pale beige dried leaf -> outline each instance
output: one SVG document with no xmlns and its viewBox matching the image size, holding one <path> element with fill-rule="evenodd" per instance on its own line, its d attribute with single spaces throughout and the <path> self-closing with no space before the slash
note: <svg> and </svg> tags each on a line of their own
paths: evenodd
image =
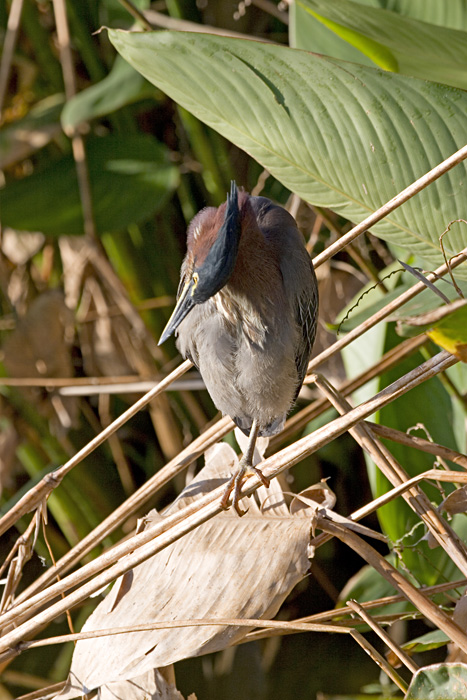
<svg viewBox="0 0 467 700">
<path fill-rule="evenodd" d="M 172 685 L 170 685 L 160 672 L 156 669 L 152 669 L 141 676 L 127 681 L 112 683 L 101 687 L 98 694 L 99 700 L 184 700 L 182 694 Z"/>
<path fill-rule="evenodd" d="M 23 265 L 35 255 L 43 246 L 45 238 L 41 232 L 33 233 L 18 232 L 8 228 L 7 227 L 3 233 L 1 244 L 1 250 L 10 261 L 16 265 Z"/>
<path fill-rule="evenodd" d="M 293 515 L 298 514 L 313 517 L 317 507 L 321 508 L 332 509 L 336 502 L 336 496 L 332 490 L 325 481 L 313 485 L 302 491 L 293 498 L 290 507 L 290 511 Z"/>
<path fill-rule="evenodd" d="M 242 507 L 250 509 L 242 519 L 231 509 L 209 521 L 118 580 L 109 594 L 85 624 L 83 631 L 108 629 L 166 620 L 254 618 L 269 618 L 275 615 L 286 596 L 307 573 L 309 566 L 307 553 L 310 531 L 310 520 L 291 516 L 275 479 L 269 490 L 263 489 L 258 497 L 263 501 L 260 506 L 253 499 L 243 499 Z M 107 683 L 134 678 L 153 668 L 165 666 L 181 659 L 200 655 L 223 649 L 241 640 L 252 628 L 224 625 L 204 626 L 165 630 L 151 630 L 78 641 L 73 658 L 68 687 L 62 697 L 71 698 Z M 238 459 L 234 452 L 225 442 L 214 446 L 208 453 L 206 466 L 167 511 L 173 512 L 226 481 Z"/>
<path fill-rule="evenodd" d="M 88 275 L 84 282 L 80 308 L 80 316 L 91 310 L 97 314 L 94 321 L 81 324 L 79 328 L 80 344 L 85 372 L 89 376 L 116 376 L 134 374 L 134 370 L 129 353 L 131 354 L 131 343 L 128 338 L 129 328 L 125 318 L 110 316 L 109 309 L 112 304 L 99 280 L 94 275 Z"/>
<path fill-rule="evenodd" d="M 63 269 L 63 285 L 66 302 L 69 308 L 76 309 L 78 305 L 81 295 L 84 275 L 88 264 L 92 248 L 91 244 L 85 237 L 75 236 L 61 236 L 58 242 Z"/>
</svg>

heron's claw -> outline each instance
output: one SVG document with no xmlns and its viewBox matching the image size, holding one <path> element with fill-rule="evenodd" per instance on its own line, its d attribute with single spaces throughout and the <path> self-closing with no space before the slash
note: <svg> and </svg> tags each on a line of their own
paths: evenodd
<svg viewBox="0 0 467 700">
<path fill-rule="evenodd" d="M 255 474 L 260 478 L 264 486 L 268 488 L 270 484 L 270 480 L 258 469 L 252 465 L 244 464 L 240 462 L 240 466 L 236 473 L 231 477 L 227 484 L 223 495 L 220 504 L 223 509 L 228 509 L 228 502 L 231 494 L 233 493 L 232 498 L 232 505 L 238 513 L 240 517 L 246 514 L 247 510 L 243 510 L 239 503 L 241 495 L 241 491 L 243 484 L 248 477 Z"/>
</svg>

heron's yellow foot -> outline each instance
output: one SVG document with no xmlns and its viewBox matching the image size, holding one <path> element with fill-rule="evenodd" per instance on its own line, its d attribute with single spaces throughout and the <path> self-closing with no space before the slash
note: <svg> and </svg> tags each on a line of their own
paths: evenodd
<svg viewBox="0 0 467 700">
<path fill-rule="evenodd" d="M 221 499 L 221 508 L 228 509 L 228 503 L 231 493 L 232 495 L 232 505 L 240 516 L 243 516 L 247 511 L 242 509 L 239 504 L 241 491 L 243 483 L 252 475 L 257 475 L 261 480 L 264 486 L 268 488 L 270 484 L 270 480 L 264 476 L 262 472 L 254 466 L 244 463 L 241 460 L 239 468 L 235 474 L 230 479 L 227 484 L 223 495 Z"/>
</svg>

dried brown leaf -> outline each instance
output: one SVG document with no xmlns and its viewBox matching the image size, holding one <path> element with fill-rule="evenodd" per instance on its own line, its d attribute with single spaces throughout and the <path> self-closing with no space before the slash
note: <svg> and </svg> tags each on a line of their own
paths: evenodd
<svg viewBox="0 0 467 700">
<path fill-rule="evenodd" d="M 438 509 L 440 511 L 445 510 L 449 515 L 453 515 L 467 512 L 467 486 L 463 486 L 452 492 L 443 500 Z"/>
<path fill-rule="evenodd" d="M 310 531 L 310 520 L 290 515 L 286 506 L 278 483 L 275 479 L 269 490 L 260 489 L 261 508 L 253 499 L 244 499 L 248 512 L 241 520 L 232 509 L 209 521 L 118 580 L 112 590 L 85 624 L 83 631 L 98 630 L 162 621 L 246 618 L 269 618 L 275 615 L 286 596 L 307 573 L 309 566 L 307 553 Z M 74 654 L 67 688 L 61 697 L 71 698 L 108 683 L 135 678 L 152 669 L 170 664 L 181 659 L 209 653 L 225 648 L 241 640 L 252 628 L 222 624 L 142 631 L 79 641 Z M 182 508 L 202 493 L 206 493 L 227 480 L 226 476 L 237 463 L 236 454 L 226 443 L 219 443 L 208 452 L 206 466 L 184 491 L 168 512 Z"/>
</svg>

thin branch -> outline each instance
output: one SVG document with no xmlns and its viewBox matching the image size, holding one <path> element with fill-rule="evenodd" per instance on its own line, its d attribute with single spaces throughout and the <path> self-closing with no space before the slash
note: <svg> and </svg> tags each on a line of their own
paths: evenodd
<svg viewBox="0 0 467 700">
<path fill-rule="evenodd" d="M 409 490 L 405 490 L 409 477 L 405 470 L 384 445 L 375 439 L 368 424 L 362 423 L 349 428 L 350 433 L 358 443 L 371 457 L 384 476 L 395 486 L 404 486 L 402 494 L 407 503 L 423 521 L 433 536 L 463 573 L 467 577 L 467 548 L 455 532 L 434 508 L 427 496 L 417 485 L 411 486 Z M 352 412 L 352 407 L 334 388 L 323 376 L 316 376 L 316 382 L 318 386 L 341 415 L 347 415 Z"/>
<path fill-rule="evenodd" d="M 164 29 L 179 31 L 198 33 L 208 33 L 218 36 L 222 36 L 252 40 L 252 36 L 229 30 L 205 24 L 200 24 L 187 20 L 175 18 L 169 16 L 152 10 L 149 10 L 144 13 L 146 18 L 152 25 L 160 27 Z M 276 43 L 265 38 L 261 37 L 261 42 L 270 43 Z"/>
<path fill-rule="evenodd" d="M 143 12 L 142 12 L 129 0 L 119 0 L 120 4 L 133 16 L 136 21 L 140 23 L 145 30 L 151 31 L 155 29 Z"/>
<path fill-rule="evenodd" d="M 127 571 L 157 553 L 223 510 L 220 501 L 226 486 L 222 485 L 175 513 L 162 519 L 84 566 L 61 581 L 51 585 L 48 589 L 3 615 L 0 621 L 2 625 L 27 619 L 45 603 L 100 571 L 98 575 L 67 596 L 36 615 L 33 619 L 25 622 L 0 638 L 0 652 L 7 652 L 66 610 L 80 603 Z M 456 363 L 456 358 L 443 351 L 387 387 L 373 398 L 293 444 L 263 462 L 261 468 L 265 477 L 271 478 L 296 464 L 362 420 L 416 386 Z M 256 475 L 249 478 L 242 489 L 241 497 L 252 494 L 263 482 Z M 102 572 L 105 566 L 111 567 Z"/>
<path fill-rule="evenodd" d="M 141 631 L 175 629 L 195 627 L 218 626 L 255 627 L 294 632 L 321 632 L 345 634 L 352 632 L 352 627 L 344 624 L 326 624 L 273 620 L 265 620 L 258 618 L 207 618 L 203 619 L 171 620 L 113 628 L 93 630 L 77 633 L 67 634 L 21 643 L 17 648 L 18 653 L 29 649 L 78 641 L 122 634 L 131 634 Z"/>
<path fill-rule="evenodd" d="M 467 144 L 441 163 L 425 174 L 399 193 L 376 211 L 369 216 L 345 235 L 314 258 L 313 262 L 315 267 L 318 267 L 338 252 L 342 250 L 348 244 L 372 226 L 384 218 L 389 214 L 440 177 L 467 158 Z"/>
<path fill-rule="evenodd" d="M 0 520 L 0 534 L 2 534 L 21 517 L 34 508 L 55 489 L 68 472 L 87 457 L 111 435 L 115 432 L 159 394 L 175 379 L 180 378 L 193 364 L 187 360 L 134 404 L 80 450 L 65 464 L 44 477 L 38 484 L 21 498 Z"/>
<path fill-rule="evenodd" d="M 356 612 L 383 641 L 394 653 L 400 660 L 412 673 L 416 673 L 420 669 L 417 665 L 394 641 L 387 633 L 368 613 L 364 608 L 364 607 L 354 600 L 349 600 L 347 606 Z"/>
<path fill-rule="evenodd" d="M 352 613 L 347 603 L 341 608 L 335 608 L 298 619 L 297 621 L 304 622 L 322 622 L 334 619 L 336 616 L 340 618 L 344 615 Z M 452 590 L 456 588 L 464 588 L 467 584 L 467 579 L 461 579 L 461 580 L 439 584 L 432 586 L 420 587 L 420 591 L 427 595 L 434 595 Z M 396 603 L 405 602 L 406 598 L 401 593 L 364 602 L 360 605 L 366 610 L 387 606 Z M 242 643 L 279 635 L 288 634 L 285 630 L 285 632 L 272 630 L 268 634 L 268 630 L 259 630 L 249 633 L 242 641 Z M 314 539 L 332 539 L 332 535 L 323 534 Z M 397 613 L 397 619 L 406 619 L 407 613 Z M 413 614 L 419 614 L 417 610 Z M 389 615 L 385 615 L 387 620 Z"/>
<path fill-rule="evenodd" d="M 401 431 L 379 424 L 371 422 L 366 422 L 372 431 L 380 437 L 388 439 L 398 443 L 433 455 L 451 461 L 467 470 L 467 455 L 459 453 L 454 450 L 414 435 L 409 435 Z"/>
<path fill-rule="evenodd" d="M 83 136 L 74 128 L 67 134 L 71 137 L 72 149 L 76 167 L 84 224 L 84 232 L 91 239 L 96 239 L 96 229 L 93 215 L 92 198 Z M 70 36 L 66 11 L 65 0 L 53 0 L 53 4 L 56 22 L 57 36 L 67 101 L 71 100 L 76 94 L 76 83 Z"/>
<path fill-rule="evenodd" d="M 405 694 L 407 691 L 408 687 L 406 683 L 388 662 L 357 630 L 352 630 L 351 635 L 372 659 L 388 676 L 400 689 Z"/>
<path fill-rule="evenodd" d="M 308 366 L 309 373 L 321 363 L 329 358 L 351 343 L 355 339 L 359 337 L 382 320 L 385 319 L 407 302 L 412 299 L 427 288 L 422 282 L 418 282 L 408 290 L 404 292 L 396 299 L 389 303 L 339 340 L 311 360 Z M 461 252 L 452 259 L 449 266 L 445 264 L 441 266 L 433 273 L 428 274 L 427 277 L 432 282 L 445 275 L 449 269 L 453 269 L 467 260 L 467 248 L 464 248 Z M 467 145 L 466 147 L 466 157 L 467 155 Z"/>
<path fill-rule="evenodd" d="M 12 0 L 6 31 L 3 44 L 3 48 L 0 69 L 0 125 L 3 121 L 3 109 L 11 66 L 19 29 L 19 25 L 23 6 L 23 0 Z"/>
<path fill-rule="evenodd" d="M 356 552 L 424 615 L 430 621 L 441 630 L 467 654 L 467 637 L 452 619 L 418 589 L 414 586 L 394 567 L 372 547 L 355 533 L 339 524 L 330 521 L 323 517 L 318 516 L 316 526 L 325 532 L 341 540 Z"/>
</svg>

